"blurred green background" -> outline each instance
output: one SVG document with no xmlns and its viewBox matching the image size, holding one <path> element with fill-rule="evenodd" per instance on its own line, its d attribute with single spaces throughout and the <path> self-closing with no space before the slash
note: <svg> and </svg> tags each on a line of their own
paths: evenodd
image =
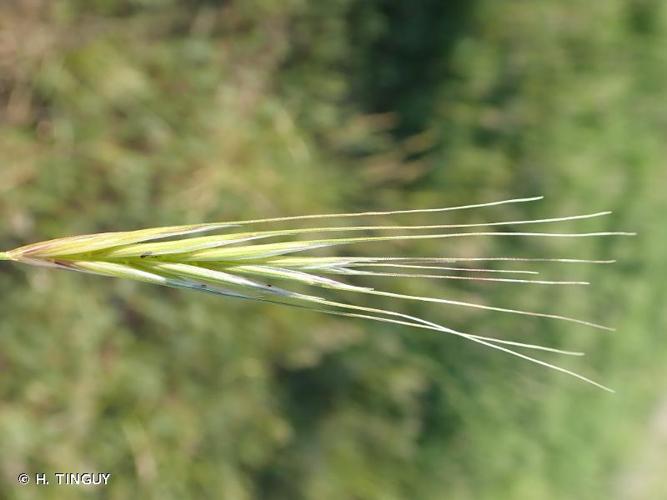
<svg viewBox="0 0 667 500">
<path fill-rule="evenodd" d="M 667 499 L 667 316 L 665 305 L 667 282 L 667 4 L 659 0 L 553 1 L 242 0 L 2 0 L 0 7 L 0 250 L 64 235 L 187 223 L 327 212 L 435 207 L 544 193 L 545 202 L 436 216 L 438 221 L 471 222 L 615 210 L 606 221 L 559 225 L 552 230 L 637 230 L 637 238 L 553 241 L 519 240 L 426 243 L 364 248 L 369 255 L 511 255 L 620 259 L 614 266 L 543 266 L 547 274 L 592 280 L 589 289 L 532 288 L 528 285 L 426 283 L 411 279 L 375 283 L 396 290 L 577 315 L 617 326 L 611 335 L 573 325 L 441 306 L 368 301 L 477 333 L 585 349 L 590 355 L 559 362 L 616 388 L 612 396 L 575 380 L 457 339 L 415 330 L 80 275 L 1 263 L 0 281 L 0 498 L 395 500 L 402 499 Z M 107 488 L 18 486 L 19 472 L 106 471 L 114 474 Z"/>
</svg>

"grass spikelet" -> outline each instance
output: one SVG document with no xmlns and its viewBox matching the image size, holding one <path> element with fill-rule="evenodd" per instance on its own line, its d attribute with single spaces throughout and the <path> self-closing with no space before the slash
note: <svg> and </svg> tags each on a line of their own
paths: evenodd
<svg viewBox="0 0 667 500">
<path fill-rule="evenodd" d="M 366 307 L 353 303 L 358 294 L 383 296 L 402 301 L 415 301 L 572 322 L 603 330 L 612 328 L 581 319 L 543 312 L 506 308 L 445 298 L 410 295 L 348 283 L 344 280 L 360 276 L 399 279 L 465 280 L 509 285 L 570 286 L 586 285 L 586 282 L 516 277 L 507 275 L 537 275 L 538 271 L 531 269 L 508 269 L 497 267 L 503 264 L 535 264 L 541 262 L 557 262 L 565 264 L 606 264 L 614 261 L 552 258 L 436 256 L 432 257 L 373 257 L 349 255 L 316 256 L 308 255 L 311 250 L 347 248 L 360 244 L 403 242 L 412 240 L 485 237 L 556 238 L 602 237 L 632 235 L 626 232 L 590 232 L 572 233 L 533 231 L 520 232 L 504 229 L 520 225 L 541 225 L 602 217 L 611 213 L 607 212 L 530 220 L 495 221 L 471 224 L 325 226 L 290 229 L 252 230 L 255 225 L 322 219 L 342 219 L 424 213 L 433 214 L 534 201 L 542 197 L 531 197 L 445 208 L 301 216 L 178 226 L 67 237 L 24 246 L 7 252 L 0 252 L 0 259 L 138 281 L 170 287 L 192 289 L 208 293 L 309 309 L 327 314 L 407 326 L 456 336 L 569 375 L 607 390 L 609 389 L 585 377 L 526 354 L 524 350 L 549 352 L 564 355 L 583 354 L 540 345 L 480 336 L 455 330 L 427 320 L 392 310 Z M 330 290 L 350 296 L 350 301 L 331 300 L 323 294 Z M 343 236 L 308 238 L 313 234 L 321 235 L 343 233 Z M 388 231 L 390 235 L 373 235 L 377 231 Z"/>
</svg>

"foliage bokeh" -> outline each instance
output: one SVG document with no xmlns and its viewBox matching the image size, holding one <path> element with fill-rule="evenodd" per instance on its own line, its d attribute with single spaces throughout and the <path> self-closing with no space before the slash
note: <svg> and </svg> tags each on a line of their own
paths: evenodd
<svg viewBox="0 0 667 500">
<path fill-rule="evenodd" d="M 540 339 L 590 352 L 567 366 L 593 374 L 619 391 L 613 398 L 563 377 L 453 338 L 274 307 L 39 269 L 24 269 L 4 263 L 0 269 L 0 497 L 5 498 L 68 498 L 393 499 L 659 498 L 666 493 L 657 473 L 667 462 L 650 448 L 660 429 L 650 422 L 666 392 L 665 244 L 667 111 L 667 7 L 659 0 L 614 0 L 590 2 L 332 0 L 328 1 L 12 0 L 0 4 L 0 249 L 71 234 L 263 216 L 441 206 L 537 194 L 548 195 L 539 205 L 452 214 L 447 220 L 463 222 L 614 209 L 616 214 L 600 228 L 638 230 L 638 238 L 567 242 L 491 241 L 409 244 L 412 254 L 491 254 L 619 258 L 615 267 L 546 268 L 594 281 L 593 288 L 573 290 L 400 281 L 398 289 L 581 315 L 618 326 L 613 336 L 563 324 L 406 303 L 403 309 L 476 333 Z M 17 473 L 62 470 L 112 472 L 111 486 L 93 491 L 16 485 Z"/>
</svg>

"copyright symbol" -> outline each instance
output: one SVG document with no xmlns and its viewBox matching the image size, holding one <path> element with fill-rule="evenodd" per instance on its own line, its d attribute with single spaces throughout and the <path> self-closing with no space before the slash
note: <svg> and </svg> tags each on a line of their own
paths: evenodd
<svg viewBox="0 0 667 500">
<path fill-rule="evenodd" d="M 21 484 L 25 484 L 29 483 L 30 479 L 28 474 L 24 473 L 20 473 L 17 478 L 18 482 Z"/>
</svg>

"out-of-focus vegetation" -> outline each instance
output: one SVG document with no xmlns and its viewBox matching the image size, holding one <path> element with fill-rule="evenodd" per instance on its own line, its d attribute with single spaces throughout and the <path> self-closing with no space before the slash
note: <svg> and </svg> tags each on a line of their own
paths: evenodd
<svg viewBox="0 0 667 500">
<path fill-rule="evenodd" d="M 509 255 L 619 258 L 615 267 L 547 267 L 548 272 L 593 280 L 592 288 L 571 290 L 504 285 L 466 286 L 403 280 L 401 290 L 576 314 L 618 326 L 612 336 L 574 326 L 432 305 L 405 304 L 404 309 L 468 331 L 584 348 L 591 354 L 566 364 L 617 388 L 615 396 L 454 338 L 304 312 L 2 263 L 0 276 L 0 498 L 99 498 L 352 499 L 656 499 L 667 494 L 661 474 L 667 460 L 659 451 L 661 414 L 654 411 L 667 397 L 666 279 L 667 133 L 667 5 L 659 0 L 612 0 L 592 2 L 330 0 L 325 2 L 256 0 L 218 2 L 199 0 L 7 0 L 0 3 L 0 249 L 69 234 L 251 217 L 369 209 L 419 208 L 545 193 L 547 200 L 535 205 L 454 214 L 446 220 L 461 222 L 613 209 L 616 214 L 601 229 L 631 229 L 641 233 L 633 239 L 544 242 L 474 240 L 410 245 L 410 253 L 425 255 Z M 107 471 L 113 474 L 109 487 L 93 492 L 77 488 L 18 486 L 15 477 L 22 472 Z"/>
</svg>

